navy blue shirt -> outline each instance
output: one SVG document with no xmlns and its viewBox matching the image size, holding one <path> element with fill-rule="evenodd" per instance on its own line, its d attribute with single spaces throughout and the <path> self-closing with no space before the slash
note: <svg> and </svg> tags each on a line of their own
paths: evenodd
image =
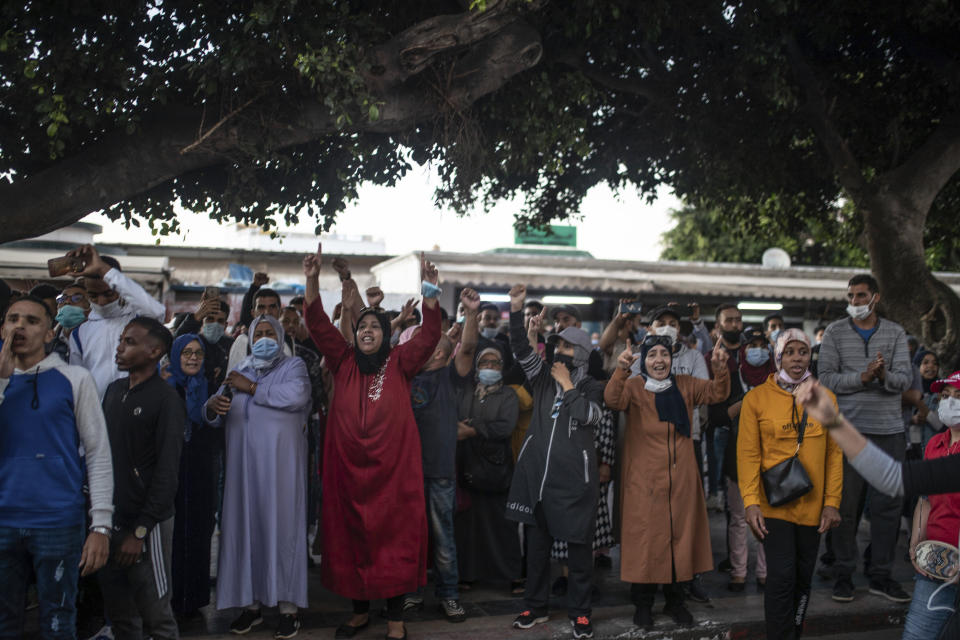
<svg viewBox="0 0 960 640">
<path fill-rule="evenodd" d="M 434 479 L 455 479 L 455 462 L 457 439 L 457 387 L 465 380 L 458 374 L 454 361 L 445 367 L 417 375 L 411 382 L 411 399 L 414 415 L 420 434 L 424 477 Z"/>
</svg>

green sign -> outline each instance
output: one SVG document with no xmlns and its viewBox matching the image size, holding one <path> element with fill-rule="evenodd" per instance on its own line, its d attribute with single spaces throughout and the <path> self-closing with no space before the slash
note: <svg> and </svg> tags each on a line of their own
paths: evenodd
<svg viewBox="0 0 960 640">
<path fill-rule="evenodd" d="M 515 230 L 515 244 L 532 245 L 543 245 L 577 247 L 577 232 L 576 227 L 572 226 L 554 225 L 549 225 L 548 229 L 537 229 Z"/>
</svg>

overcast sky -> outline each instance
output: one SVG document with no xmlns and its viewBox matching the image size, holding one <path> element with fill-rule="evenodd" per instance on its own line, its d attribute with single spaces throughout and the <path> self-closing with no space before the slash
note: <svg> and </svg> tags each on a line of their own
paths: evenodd
<svg viewBox="0 0 960 640">
<path fill-rule="evenodd" d="M 521 203 L 503 202 L 487 213 L 478 212 L 462 218 L 450 211 L 438 209 L 433 202 L 433 191 L 437 178 L 428 168 L 411 170 L 395 187 L 364 186 L 359 189 L 359 199 L 340 215 L 332 231 L 339 234 L 363 234 L 385 239 L 388 254 L 397 254 L 437 246 L 443 251 L 476 252 L 513 244 L 513 217 Z M 583 219 L 561 224 L 574 224 L 578 229 L 578 248 L 588 251 L 597 258 L 612 259 L 657 260 L 661 251 L 660 235 L 670 227 L 668 211 L 681 205 L 667 188 L 662 188 L 654 205 L 647 205 L 635 192 L 625 192 L 616 197 L 605 185 L 590 191 L 582 206 Z M 229 246 L 229 234 L 204 215 L 184 212 L 181 218 L 182 236 L 162 240 L 160 244 L 210 246 L 211 233 L 217 239 L 216 246 Z M 156 240 L 145 227 L 126 230 L 121 223 L 112 223 L 104 216 L 91 215 L 84 220 L 104 225 L 104 232 L 97 240 L 105 243 L 116 242 L 153 244 Z M 312 220 L 299 223 L 295 230 L 311 232 L 316 224 Z"/>
</svg>

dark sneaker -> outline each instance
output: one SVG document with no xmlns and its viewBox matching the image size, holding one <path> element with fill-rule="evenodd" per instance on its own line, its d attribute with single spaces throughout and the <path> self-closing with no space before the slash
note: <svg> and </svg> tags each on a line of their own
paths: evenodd
<svg viewBox="0 0 960 640">
<path fill-rule="evenodd" d="M 402 603 L 402 611 L 415 610 L 413 609 L 419 610 L 423 609 L 424 604 L 424 600 L 423 596 L 414 594 L 408 594 L 404 596 Z"/>
<path fill-rule="evenodd" d="M 693 580 L 684 584 L 683 586 L 686 597 L 693 601 L 701 603 L 710 603 L 710 597 L 703 585 L 701 574 L 696 574 Z"/>
<path fill-rule="evenodd" d="M 594 564 L 596 569 L 612 569 L 612 559 L 610 556 L 601 554 L 596 556 Z"/>
<path fill-rule="evenodd" d="M 854 588 L 850 579 L 841 577 L 837 579 L 833 589 L 832 598 L 834 601 L 841 602 L 850 602 L 854 600 Z"/>
<path fill-rule="evenodd" d="M 593 629 L 589 617 L 585 616 L 578 616 L 577 618 L 571 620 L 571 624 L 573 627 L 573 639 L 587 639 L 593 637 Z"/>
<path fill-rule="evenodd" d="M 694 621 L 692 614 L 689 611 L 683 604 L 669 604 L 664 607 L 664 613 L 672 618 L 677 625 L 684 626 L 692 626 Z"/>
<path fill-rule="evenodd" d="M 552 586 L 551 591 L 554 596 L 561 597 L 566 595 L 568 586 L 568 578 L 565 576 L 559 576 L 554 582 Z"/>
<path fill-rule="evenodd" d="M 464 609 L 457 599 L 440 599 L 439 608 L 448 622 L 456 623 L 466 621 L 466 614 Z"/>
<path fill-rule="evenodd" d="M 247 633 L 257 626 L 264 622 L 259 609 L 254 610 L 248 609 L 244 609 L 240 615 L 230 624 L 230 630 L 232 634 L 242 635 Z"/>
<path fill-rule="evenodd" d="M 730 591 L 736 593 L 740 593 L 745 591 L 745 585 L 746 587 L 745 579 L 741 578 L 740 581 L 733 579 L 728 583 L 727 588 Z"/>
<path fill-rule="evenodd" d="M 296 637 L 300 628 L 300 622 L 299 617 L 295 614 L 281 614 L 277 630 L 274 635 L 275 640 L 281 640 Z"/>
<path fill-rule="evenodd" d="M 644 630 L 651 630 L 654 626 L 654 621 L 651 607 L 645 606 L 638 606 L 633 617 L 634 624 Z"/>
<path fill-rule="evenodd" d="M 730 561 L 729 556 L 720 561 L 717 566 L 717 570 L 724 573 L 732 573 L 732 564 Z"/>
<path fill-rule="evenodd" d="M 883 580 L 870 580 L 869 593 L 882 596 L 894 602 L 903 603 L 910 602 L 911 598 L 896 581 L 889 579 Z"/>
<path fill-rule="evenodd" d="M 542 614 L 536 613 L 530 610 L 526 610 L 521 613 L 514 621 L 512 624 L 513 627 L 519 629 L 528 629 L 538 624 L 544 623 L 549 620 L 549 616 L 545 613 Z"/>
</svg>

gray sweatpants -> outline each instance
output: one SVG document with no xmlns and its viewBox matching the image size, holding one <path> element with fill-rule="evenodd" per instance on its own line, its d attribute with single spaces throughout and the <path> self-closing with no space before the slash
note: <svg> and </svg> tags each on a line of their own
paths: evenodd
<svg viewBox="0 0 960 640">
<path fill-rule="evenodd" d="M 112 559 L 97 573 L 103 594 L 105 613 L 112 626 L 115 640 L 141 640 L 146 637 L 151 637 L 155 640 L 177 640 L 179 636 L 177 624 L 170 605 L 171 593 L 171 564 L 174 517 L 155 525 L 145 540 L 144 553 L 138 561 L 128 568 L 119 567 Z M 114 549 L 122 540 L 114 540 Z"/>
</svg>

